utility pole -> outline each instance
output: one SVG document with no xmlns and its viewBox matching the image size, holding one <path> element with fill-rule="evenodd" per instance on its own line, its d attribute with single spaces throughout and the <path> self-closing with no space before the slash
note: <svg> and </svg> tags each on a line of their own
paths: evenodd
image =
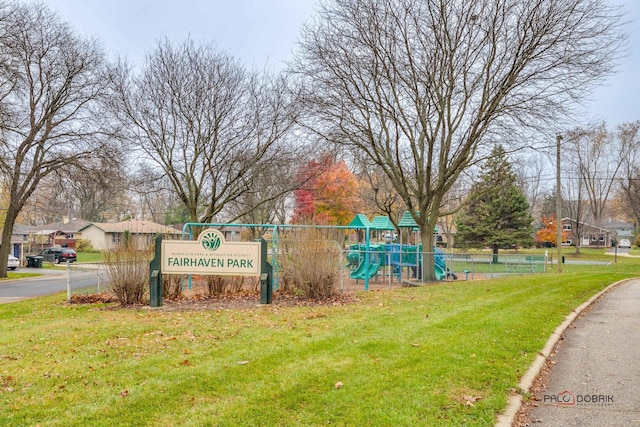
<svg viewBox="0 0 640 427">
<path fill-rule="evenodd" d="M 560 159 L 560 151 L 562 136 L 558 133 L 556 136 L 557 147 L 556 164 L 556 227 L 557 237 L 556 241 L 557 253 L 557 272 L 561 274 L 562 270 L 561 264 L 562 262 L 562 228 L 561 217 L 562 213 L 561 208 L 562 200 L 561 196 Z"/>
</svg>

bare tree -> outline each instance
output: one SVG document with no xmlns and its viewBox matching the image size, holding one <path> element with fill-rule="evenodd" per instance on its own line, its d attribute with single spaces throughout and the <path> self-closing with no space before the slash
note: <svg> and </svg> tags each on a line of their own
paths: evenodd
<svg viewBox="0 0 640 427">
<path fill-rule="evenodd" d="M 619 126 L 617 136 L 621 144 L 630 146 L 629 155 L 623 159 L 623 163 L 620 178 L 620 183 L 618 197 L 625 212 L 632 221 L 635 227 L 640 226 L 640 121 L 636 121 L 631 123 L 625 123 Z"/>
<path fill-rule="evenodd" d="M 263 224 L 285 223 L 293 208 L 292 204 L 293 192 L 302 185 L 296 178 L 297 170 L 304 165 L 298 162 L 306 156 L 298 157 L 289 156 L 275 160 L 256 175 L 253 187 L 244 192 L 234 200 L 230 202 L 224 212 L 228 221 L 233 222 L 240 221 L 246 224 L 253 224 L 250 229 L 255 239 L 267 231 L 267 228 L 259 226 Z M 296 152 L 292 148 L 291 153 Z"/>
<path fill-rule="evenodd" d="M 268 170 L 271 161 L 280 157 L 285 147 L 277 143 L 291 131 L 297 115 L 297 104 L 284 78 L 266 73 L 260 74 L 248 71 L 228 54 L 218 51 L 210 45 L 197 45 L 189 39 L 178 46 L 165 40 L 148 54 L 140 75 L 132 75 L 124 63 L 119 65 L 114 83 L 120 99 L 114 106 L 122 121 L 130 131 L 127 140 L 132 146 L 136 146 L 165 173 L 173 190 L 188 211 L 190 220 L 194 222 L 209 222 L 229 204 L 251 188 L 264 169 Z"/>
<path fill-rule="evenodd" d="M 585 189 L 585 179 L 578 173 L 569 172 L 570 175 L 565 177 L 562 181 L 562 212 L 572 220 L 572 234 L 576 237 L 575 248 L 575 253 L 579 255 L 585 233 L 585 225 L 590 219 L 588 201 Z M 571 171 L 571 168 L 565 168 L 565 171 Z"/>
<path fill-rule="evenodd" d="M 470 2 L 451 0 L 434 1 L 392 0 L 332 0 L 323 4 L 319 19 L 305 29 L 294 71 L 302 77 L 307 89 L 306 99 L 314 119 L 309 126 L 333 141 L 365 154 L 384 171 L 420 226 L 422 243 L 427 251 L 433 244 L 433 230 L 443 209 L 444 197 L 464 170 L 490 152 L 494 141 L 498 142 L 502 135 L 514 135 L 524 126 L 552 129 L 557 117 L 567 114 L 576 101 L 612 70 L 612 63 L 626 39 L 620 32 L 620 12 L 603 0 L 485 0 Z M 423 260 L 427 279 L 435 279 L 432 255 L 427 254 Z"/>
<path fill-rule="evenodd" d="M 2 62 L 0 81 L 0 102 L 3 109 L 0 138 L 0 178 L 9 198 L 3 230 L 0 251 L 0 276 L 5 277 L 12 230 L 16 219 L 29 198 L 44 178 L 71 164 L 78 164 L 92 156 L 98 147 L 104 143 L 101 137 L 105 133 L 104 114 L 97 114 L 101 98 L 106 94 L 103 51 L 95 41 L 80 39 L 72 30 L 44 5 L 11 3 L 2 10 L 12 10 L 0 20 L 0 55 Z"/>
<path fill-rule="evenodd" d="M 579 189 L 585 193 L 583 200 L 588 201 L 590 220 L 597 226 L 602 225 L 604 211 L 610 198 L 614 193 L 618 176 L 625 160 L 629 158 L 633 145 L 628 141 L 619 139 L 607 130 L 606 125 L 602 124 L 585 129 L 577 128 L 568 133 L 564 143 L 566 163 L 569 167 L 570 172 L 569 180 L 579 180 Z M 569 195 L 569 199 L 573 196 Z"/>
<path fill-rule="evenodd" d="M 548 167 L 548 163 L 545 158 L 538 153 L 528 154 L 530 155 L 515 159 L 513 164 L 517 166 L 514 170 L 518 176 L 518 183 L 523 192 L 527 197 L 532 217 L 536 218 L 540 217 L 539 213 L 545 189 L 543 183 L 545 179 L 549 179 L 549 175 L 550 171 Z"/>
<path fill-rule="evenodd" d="M 58 178 L 57 187 L 69 206 L 73 206 L 73 211 L 78 217 L 88 221 L 99 222 L 106 222 L 108 214 L 119 208 L 123 209 L 130 204 L 126 193 L 129 186 L 129 177 L 123 163 L 124 154 L 116 150 L 109 150 L 109 152 L 97 153 L 95 158 L 60 171 Z"/>
<path fill-rule="evenodd" d="M 358 171 L 357 175 L 369 185 L 362 185 L 360 197 L 364 203 L 368 213 L 380 213 L 388 217 L 399 232 L 397 225 L 405 209 L 404 203 L 391 183 L 387 175 L 378 167 L 370 161 L 368 157 L 359 155 L 354 153 Z"/>
</svg>

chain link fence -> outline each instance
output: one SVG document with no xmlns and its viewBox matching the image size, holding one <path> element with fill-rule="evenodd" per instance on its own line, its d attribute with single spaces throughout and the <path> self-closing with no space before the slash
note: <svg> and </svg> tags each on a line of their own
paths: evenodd
<svg viewBox="0 0 640 427">
<path fill-rule="evenodd" d="M 367 251 L 364 245 L 352 245 L 340 252 L 339 263 L 345 267 L 339 277 L 338 290 L 345 291 L 363 289 L 366 278 L 370 289 L 383 288 L 395 286 L 408 286 L 427 283 L 423 278 L 422 257 L 424 253 L 408 246 L 403 248 L 386 245 L 379 245 Z M 505 276 L 544 273 L 552 262 L 544 255 L 512 254 L 474 254 L 438 251 L 433 253 L 438 280 L 472 280 L 487 279 Z M 67 265 L 67 289 L 69 298 L 73 295 L 99 294 L 110 291 L 109 280 L 105 264 L 72 263 Z"/>
<path fill-rule="evenodd" d="M 99 294 L 110 290 L 107 272 L 105 265 L 101 263 L 90 264 L 88 263 L 73 263 L 65 265 L 67 269 L 67 290 L 69 296 L 74 295 Z"/>
<path fill-rule="evenodd" d="M 361 245 L 352 245 L 342 253 L 351 280 L 361 284 L 368 280 L 369 284 L 390 286 L 424 284 L 422 259 L 425 254 L 434 257 L 435 273 L 437 280 L 474 280 L 495 278 L 505 276 L 545 273 L 551 261 L 545 254 L 502 254 L 494 255 L 490 253 L 476 254 L 438 251 L 430 253 L 419 252 L 416 246 L 404 245 L 375 244 L 367 246 Z"/>
</svg>

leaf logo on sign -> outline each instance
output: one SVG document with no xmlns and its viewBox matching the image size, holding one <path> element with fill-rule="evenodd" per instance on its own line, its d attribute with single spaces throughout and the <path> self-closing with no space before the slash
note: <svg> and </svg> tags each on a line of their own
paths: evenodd
<svg viewBox="0 0 640 427">
<path fill-rule="evenodd" d="M 213 232 L 210 232 L 202 236 L 202 244 L 203 248 L 210 251 L 214 251 L 218 249 L 221 244 L 221 240 L 219 235 Z"/>
</svg>

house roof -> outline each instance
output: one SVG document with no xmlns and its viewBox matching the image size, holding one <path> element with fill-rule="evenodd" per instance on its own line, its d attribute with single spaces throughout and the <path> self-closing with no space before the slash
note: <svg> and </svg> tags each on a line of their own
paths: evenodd
<svg viewBox="0 0 640 427">
<path fill-rule="evenodd" d="M 632 229 L 634 228 L 633 224 L 627 222 L 611 219 L 605 224 L 605 225 L 610 228 L 627 228 Z"/>
<path fill-rule="evenodd" d="M 181 231 L 171 227 L 149 221 L 134 219 L 115 223 L 90 223 L 82 229 L 85 229 L 92 225 L 100 229 L 106 233 L 120 233 L 128 231 L 134 234 L 181 234 Z"/>
<path fill-rule="evenodd" d="M 611 230 L 607 228 L 605 228 L 590 224 L 581 221 L 577 221 L 573 219 L 568 217 L 561 218 L 561 222 L 570 221 L 568 222 L 578 223 L 582 225 L 583 226 L 598 230 L 602 232 L 609 233 L 611 232 Z"/>
<path fill-rule="evenodd" d="M 29 225 L 21 224 L 14 224 L 14 225 L 12 233 L 14 235 L 28 235 L 35 230 L 35 227 Z"/>
<path fill-rule="evenodd" d="M 60 221 L 36 227 L 31 231 L 34 232 L 49 231 L 49 233 L 42 233 L 45 234 L 49 234 L 51 230 L 56 231 L 61 231 L 64 233 L 73 233 L 78 232 L 85 227 L 91 223 L 88 221 L 81 219 L 73 219 L 66 222 L 64 221 Z"/>
</svg>

